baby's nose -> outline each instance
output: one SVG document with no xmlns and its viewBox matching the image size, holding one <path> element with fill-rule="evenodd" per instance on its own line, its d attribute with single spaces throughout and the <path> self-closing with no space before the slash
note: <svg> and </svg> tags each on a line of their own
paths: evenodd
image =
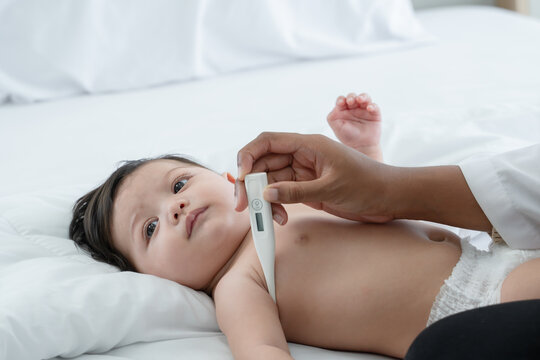
<svg viewBox="0 0 540 360">
<path fill-rule="evenodd" d="M 187 201 L 183 200 L 176 200 L 178 201 L 173 201 L 170 206 L 170 210 L 169 212 L 170 216 L 170 220 L 174 223 L 176 223 L 179 221 L 181 213 L 183 212 L 187 205 Z"/>
</svg>

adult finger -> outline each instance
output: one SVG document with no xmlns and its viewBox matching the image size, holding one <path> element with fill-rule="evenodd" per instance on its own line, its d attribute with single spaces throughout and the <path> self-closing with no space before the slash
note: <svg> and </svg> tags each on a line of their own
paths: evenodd
<svg viewBox="0 0 540 360">
<path fill-rule="evenodd" d="M 234 191 L 235 198 L 235 210 L 239 212 L 240 212 L 247 208 L 248 202 L 247 197 L 247 193 L 245 188 L 244 181 L 237 179 L 236 178 L 235 187 L 235 193 Z"/>
<path fill-rule="evenodd" d="M 306 180 L 315 178 L 310 169 L 305 169 L 299 166 L 294 169 L 289 166 L 275 171 L 271 171 L 267 173 L 267 178 L 269 185 L 276 182 L 289 181 Z M 237 178 L 235 184 L 235 211 L 242 211 L 248 206 L 247 193 L 245 187 L 245 182 Z M 254 172 L 262 171 L 265 165 L 258 166 L 256 162 L 253 168 Z"/>
<path fill-rule="evenodd" d="M 254 162 L 264 155 L 272 153 L 279 154 L 291 154 L 296 152 L 303 145 L 299 139 L 301 135 L 292 133 L 264 132 L 245 146 L 239 151 L 237 156 L 238 174 L 238 179 L 244 180 L 246 174 L 250 173 Z"/>
<path fill-rule="evenodd" d="M 288 215 L 283 205 L 276 203 L 271 203 L 273 218 L 277 223 L 281 225 L 285 225 L 287 223 L 288 219 Z"/>
<path fill-rule="evenodd" d="M 240 180 L 236 180 L 235 187 L 235 202 L 236 200 L 235 209 L 236 211 L 240 212 L 247 208 L 248 203 L 247 198 L 247 194 L 245 188 L 244 182 Z M 276 203 L 271 203 L 273 218 L 278 224 L 283 225 L 287 223 L 288 219 L 288 215 L 283 205 Z"/>
<path fill-rule="evenodd" d="M 272 171 L 268 173 L 267 172 L 268 184 L 270 184 L 283 181 L 296 181 L 295 173 L 293 169 L 291 167 L 287 167 L 287 168 L 280 169 L 276 171 Z"/>
<path fill-rule="evenodd" d="M 266 187 L 263 193 L 263 198 L 269 202 L 278 203 L 314 203 L 320 202 L 325 200 L 326 195 L 324 191 L 325 183 L 324 179 L 319 178 L 314 180 L 297 182 L 293 181 L 285 181 L 272 184 Z"/>
<path fill-rule="evenodd" d="M 241 212 L 248 206 L 247 194 L 244 181 L 237 178 L 235 184 L 235 210 Z M 267 179 L 269 184 L 274 182 L 295 180 L 294 170 L 290 167 L 286 167 L 275 171 L 267 172 Z M 268 156 L 266 158 L 273 158 L 261 164 L 257 162 L 253 165 L 252 172 L 264 172 L 267 166 L 274 167 L 271 165 L 281 166 L 280 164 L 285 165 L 285 160 L 278 159 L 278 157 Z M 288 158 L 285 154 L 284 156 Z"/>
<path fill-rule="evenodd" d="M 305 167 L 299 164 L 295 164 L 295 165 L 274 171 L 267 172 L 268 180 L 269 184 L 280 182 L 289 181 L 305 181 L 317 179 L 317 175 L 314 169 L 307 167 Z"/>
<path fill-rule="evenodd" d="M 290 154 L 269 154 L 261 157 L 254 162 L 251 169 L 250 173 L 261 172 L 267 172 L 279 170 L 287 167 L 291 165 L 293 161 L 293 156 Z"/>
</svg>

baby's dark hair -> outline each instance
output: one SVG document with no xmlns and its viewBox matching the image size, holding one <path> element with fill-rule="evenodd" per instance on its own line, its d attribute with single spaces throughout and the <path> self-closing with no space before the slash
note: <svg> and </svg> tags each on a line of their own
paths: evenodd
<svg viewBox="0 0 540 360">
<path fill-rule="evenodd" d="M 69 236 L 76 244 L 80 248 L 86 251 L 95 259 L 117 267 L 122 271 L 137 271 L 123 254 L 113 246 L 111 226 L 114 200 L 118 190 L 125 179 L 137 169 L 143 165 L 156 160 L 175 160 L 186 164 L 206 168 L 194 161 L 181 156 L 167 154 L 158 157 L 124 161 L 109 177 L 104 183 L 77 200 L 73 208 L 73 217 L 69 227 Z"/>
</svg>

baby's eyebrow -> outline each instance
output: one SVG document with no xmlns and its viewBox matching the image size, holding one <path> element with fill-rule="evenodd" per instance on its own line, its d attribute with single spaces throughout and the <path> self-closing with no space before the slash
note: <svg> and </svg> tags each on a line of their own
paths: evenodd
<svg viewBox="0 0 540 360">
<path fill-rule="evenodd" d="M 164 177 L 166 179 L 168 179 L 172 176 L 170 175 L 176 171 L 176 170 L 181 169 L 181 170 L 183 173 L 186 172 L 186 167 L 178 166 L 173 168 L 168 171 L 167 172 Z"/>
</svg>

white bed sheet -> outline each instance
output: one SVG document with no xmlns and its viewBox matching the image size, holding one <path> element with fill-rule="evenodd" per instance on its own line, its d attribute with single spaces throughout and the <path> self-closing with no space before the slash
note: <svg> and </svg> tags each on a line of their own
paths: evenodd
<svg viewBox="0 0 540 360">
<path fill-rule="evenodd" d="M 457 7 L 419 12 L 420 21 L 441 40 L 436 44 L 397 53 L 393 52 L 366 57 L 354 57 L 323 61 L 294 63 L 290 65 L 237 73 L 204 80 L 127 93 L 82 97 L 26 106 L 6 106 L 0 108 L 0 160 L 10 177 L 3 179 L 0 196 L 31 190 L 36 174 L 40 174 L 40 186 L 44 189 L 75 184 L 95 184 L 106 177 L 121 159 L 134 158 L 171 151 L 191 154 L 222 170 L 235 171 L 235 157 L 237 149 L 264 130 L 313 132 L 328 131 L 325 119 L 337 96 L 352 91 L 367 91 L 382 108 L 385 130 L 383 138 L 387 162 L 420 164 L 434 159 L 430 156 L 418 157 L 395 147 L 399 132 L 408 126 L 402 120 L 404 116 L 431 113 L 443 114 L 498 105 L 537 104 L 539 97 L 540 70 L 540 47 L 536 46 L 540 27 L 540 22 L 499 9 L 478 7 L 464 8 Z M 539 133 L 517 126 L 505 127 L 498 132 L 535 142 Z"/>
<path fill-rule="evenodd" d="M 190 154 L 219 171 L 236 172 L 236 151 L 262 131 L 290 131 L 331 134 L 324 121 L 337 96 L 352 91 L 368 91 L 383 110 L 383 144 L 386 161 L 393 164 L 412 165 L 455 163 L 479 153 L 504 151 L 540 141 L 540 48 L 536 45 L 540 34 L 540 22 L 498 9 L 483 7 L 457 7 L 421 11 L 419 17 L 424 26 L 440 39 L 434 45 L 365 57 L 354 57 L 293 64 L 231 74 L 209 79 L 126 93 L 66 99 L 54 102 L 22 106 L 0 107 L 0 162 L 2 169 L 0 200 L 29 192 L 54 193 L 73 186 L 89 189 L 110 174 L 119 160 L 150 156 L 170 152 Z M 82 355 L 77 359 L 130 359 L 161 358 L 222 359 L 231 358 L 223 335 L 209 332 L 208 336 L 133 344 L 111 350 L 104 354 Z M 291 344 L 292 355 L 299 359 L 376 359 L 376 355 L 335 352 Z"/>
</svg>

